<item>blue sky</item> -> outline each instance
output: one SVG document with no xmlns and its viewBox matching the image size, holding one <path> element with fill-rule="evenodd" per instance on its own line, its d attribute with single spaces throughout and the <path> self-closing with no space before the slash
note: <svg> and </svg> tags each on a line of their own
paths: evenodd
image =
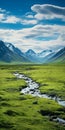
<svg viewBox="0 0 65 130">
<path fill-rule="evenodd" d="M 4 40 L 6 42 L 10 42 L 14 44 L 14 45 L 18 47 L 23 51 L 25 51 L 31 48 L 32 49 L 36 51 L 40 51 L 46 48 L 49 48 L 53 46 L 53 47 L 60 46 L 60 45 L 65 46 L 65 1 L 63 0 L 62 1 L 58 0 L 0 0 L 0 40 Z"/>
</svg>

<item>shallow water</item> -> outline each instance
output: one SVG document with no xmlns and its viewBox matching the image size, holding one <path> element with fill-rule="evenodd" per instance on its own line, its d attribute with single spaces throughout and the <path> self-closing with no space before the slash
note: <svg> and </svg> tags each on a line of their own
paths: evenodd
<svg viewBox="0 0 65 130">
<path fill-rule="evenodd" d="M 24 75 L 25 74 L 14 73 L 15 76 L 19 79 L 24 79 L 27 84 L 27 87 L 21 90 L 21 93 L 26 94 L 31 94 L 31 95 L 40 97 L 54 100 L 59 104 L 63 106 L 65 106 L 65 101 L 64 101 L 57 97 L 53 97 L 46 94 L 41 94 L 39 89 L 37 88 L 39 88 L 39 84 L 35 82 L 30 78 Z"/>
<path fill-rule="evenodd" d="M 58 122 L 61 124 L 64 124 L 65 126 L 65 120 L 61 118 L 57 117 L 58 118 L 53 119 L 53 121 Z"/>
</svg>

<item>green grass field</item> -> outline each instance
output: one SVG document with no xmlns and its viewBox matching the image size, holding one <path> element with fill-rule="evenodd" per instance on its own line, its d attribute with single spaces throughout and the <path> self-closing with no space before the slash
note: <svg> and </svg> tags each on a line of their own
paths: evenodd
<svg viewBox="0 0 65 130">
<path fill-rule="evenodd" d="M 52 100 L 36 97 L 34 97 L 30 95 L 24 95 L 20 93 L 20 90 L 25 87 L 27 86 L 27 85 L 24 80 L 20 79 L 18 79 L 12 74 L 15 72 L 23 73 L 29 77 L 31 77 L 34 81 L 38 82 L 40 86 L 39 88 L 41 92 L 42 93 L 46 93 L 53 96 L 54 95 L 55 95 L 65 100 L 65 65 L 63 64 L 61 65 L 57 64 L 53 65 L 0 65 L 0 130 L 39 130 L 65 130 L 65 125 L 61 124 L 60 124 L 57 122 L 53 122 L 51 119 L 52 116 L 57 116 L 61 118 L 65 119 L 65 108 L 61 106 L 56 102 Z"/>
</svg>

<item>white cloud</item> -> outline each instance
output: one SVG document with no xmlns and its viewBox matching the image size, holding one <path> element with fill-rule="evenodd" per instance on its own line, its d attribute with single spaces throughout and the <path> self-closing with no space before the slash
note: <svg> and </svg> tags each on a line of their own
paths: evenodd
<svg viewBox="0 0 65 130">
<path fill-rule="evenodd" d="M 27 24 L 33 25 L 37 24 L 37 20 L 33 18 L 33 16 L 32 15 L 24 16 L 24 18 L 21 18 L 14 15 L 12 15 L 5 10 L 0 8 L 0 22 L 2 23 L 15 24 L 20 23 L 18 24 L 29 25 Z M 32 19 L 31 20 L 31 18 L 32 18 Z"/>
<path fill-rule="evenodd" d="M 1 8 L 0 9 L 0 13 L 2 13 L 6 12 L 6 10 Z"/>
<path fill-rule="evenodd" d="M 26 15 L 27 18 L 32 18 L 30 19 L 34 18 L 34 16 L 30 14 Z"/>
<path fill-rule="evenodd" d="M 29 25 L 27 24 L 34 25 L 38 23 L 38 20 L 42 20 L 47 19 L 45 20 L 50 19 L 55 19 L 53 18 L 59 19 L 63 19 L 61 20 L 65 21 L 65 7 L 61 7 L 53 5 L 48 4 L 44 4 L 40 5 L 41 4 L 36 4 L 31 7 L 32 12 L 30 13 L 25 14 L 24 18 L 22 15 L 22 17 L 18 17 L 14 15 L 12 15 L 5 10 L 0 8 L 0 22 L 3 23 L 9 23 L 14 24 L 19 23 L 25 25 Z M 33 12 L 35 12 L 34 16 L 33 13 Z"/>
<path fill-rule="evenodd" d="M 7 16 L 5 20 L 1 21 L 4 23 L 15 23 L 20 22 L 20 19 L 14 16 Z"/>
<path fill-rule="evenodd" d="M 31 9 L 33 11 L 36 13 L 35 16 L 35 18 L 39 19 L 37 20 L 48 19 L 52 19 L 56 18 L 65 19 L 65 7 L 56 6 L 54 5 L 47 4 L 39 5 L 41 4 L 36 4 L 32 6 Z"/>
<path fill-rule="evenodd" d="M 4 14 L 0 14 L 0 22 L 5 18 Z"/>
<path fill-rule="evenodd" d="M 33 20 L 21 19 L 20 20 L 21 24 L 26 25 L 30 24 L 34 25 L 37 24 L 37 20 L 31 19 Z"/>
<path fill-rule="evenodd" d="M 0 29 L 0 36 L 1 40 L 5 40 L 3 41 L 14 43 L 15 45 L 16 46 L 23 50 L 27 50 L 27 49 L 31 48 L 38 51 L 38 47 L 40 50 L 44 50 L 42 49 L 47 48 L 50 46 L 57 45 L 65 45 L 65 37 L 64 39 L 65 35 L 65 26 L 53 25 L 37 25 L 31 28 L 26 28 L 18 30 L 8 29 Z M 46 38 L 46 40 L 39 40 L 38 38 L 42 38 L 44 39 L 45 36 Z M 57 38 L 55 39 L 54 40 L 55 35 L 56 35 L 58 34 Z M 50 40 L 47 40 L 48 37 L 50 37 Z"/>
</svg>

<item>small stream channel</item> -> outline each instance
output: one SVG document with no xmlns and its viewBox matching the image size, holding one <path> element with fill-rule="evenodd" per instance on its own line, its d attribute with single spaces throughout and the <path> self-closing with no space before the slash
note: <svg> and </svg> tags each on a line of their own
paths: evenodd
<svg viewBox="0 0 65 130">
<path fill-rule="evenodd" d="M 15 76 L 19 79 L 24 79 L 27 84 L 27 87 L 22 89 L 21 92 L 21 93 L 26 94 L 31 94 L 33 96 L 37 96 L 41 98 L 45 98 L 54 100 L 59 104 L 65 107 L 65 101 L 64 101 L 57 97 L 53 97 L 46 94 L 41 94 L 39 89 L 37 88 L 39 88 L 39 84 L 34 81 L 30 78 L 24 75 L 25 74 L 14 73 Z M 65 120 L 57 117 L 56 119 L 53 119 L 53 121 L 56 121 L 60 123 L 65 124 Z"/>
</svg>

